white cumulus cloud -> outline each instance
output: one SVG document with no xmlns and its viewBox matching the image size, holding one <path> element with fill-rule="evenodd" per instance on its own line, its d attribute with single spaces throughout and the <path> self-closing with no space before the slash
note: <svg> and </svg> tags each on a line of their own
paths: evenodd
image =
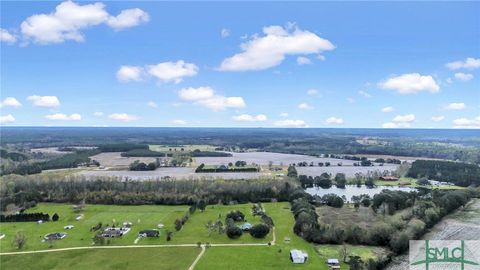
<svg viewBox="0 0 480 270">
<path fill-rule="evenodd" d="M 255 35 L 249 40 L 240 45 L 242 52 L 236 54 L 231 57 L 224 59 L 219 68 L 222 71 L 235 71 L 262 70 L 270 68 L 281 64 L 287 55 L 297 55 L 318 54 L 322 52 L 335 49 L 335 47 L 329 40 L 321 38 L 316 34 L 309 31 L 302 30 L 293 24 L 288 25 L 290 26 L 284 27 L 275 25 L 271 26 L 267 26 L 263 28 L 263 36 Z"/>
<path fill-rule="evenodd" d="M 165 62 L 154 65 L 147 65 L 146 69 L 148 73 L 163 82 L 169 82 L 180 83 L 184 77 L 188 77 L 195 76 L 198 72 L 198 68 L 195 64 L 191 63 L 187 63 L 183 60 L 179 60 L 175 62 Z"/>
<path fill-rule="evenodd" d="M 0 116 L 0 124 L 6 124 L 15 122 L 15 117 L 14 119 L 13 115 L 9 114 L 5 116 Z"/>
<path fill-rule="evenodd" d="M 312 96 L 317 96 L 319 93 L 320 92 L 316 89 L 311 89 L 307 90 L 307 95 Z"/>
<path fill-rule="evenodd" d="M 447 67 L 452 70 L 463 69 L 473 69 L 480 68 L 480 59 L 476 59 L 471 57 L 469 57 L 464 60 L 462 60 L 451 62 L 446 64 L 446 68 Z"/>
<path fill-rule="evenodd" d="M 191 87 L 179 90 L 179 96 L 182 100 L 194 102 L 196 104 L 206 107 L 215 111 L 222 110 L 228 108 L 242 108 L 246 106 L 245 100 L 241 97 L 229 97 L 218 95 L 216 95 L 214 90 L 210 87 L 200 87 L 196 88 Z"/>
<path fill-rule="evenodd" d="M 373 96 L 369 93 L 365 91 L 361 90 L 357 92 L 359 93 L 358 94 L 366 98 L 369 98 Z"/>
<path fill-rule="evenodd" d="M 106 24 L 117 30 L 138 25 L 142 22 L 148 21 L 148 14 L 139 9 L 122 10 L 118 16 L 111 16 L 105 9 L 105 5 L 100 2 L 82 5 L 69 1 L 65 1 L 56 6 L 55 11 L 47 14 L 36 14 L 29 17 L 21 23 L 21 31 L 25 39 L 32 40 L 36 43 L 41 44 L 61 43 L 65 41 L 70 40 L 81 42 L 85 39 L 83 32 L 84 29 L 102 24 Z"/>
<path fill-rule="evenodd" d="M 230 30 L 229 30 L 225 28 L 224 28 L 222 29 L 221 30 L 221 37 L 224 38 L 228 37 L 230 34 Z"/>
<path fill-rule="evenodd" d="M 298 108 L 303 110 L 307 110 L 314 109 L 314 107 L 306 103 L 302 103 L 298 105 Z"/>
<path fill-rule="evenodd" d="M 459 73 L 455 73 L 454 76 L 457 80 L 464 81 L 468 81 L 474 78 L 473 74 L 458 72 Z"/>
<path fill-rule="evenodd" d="M 406 115 L 398 115 L 394 118 L 393 118 L 391 122 L 384 123 L 382 126 L 384 128 L 409 128 L 411 123 L 415 121 L 416 118 L 414 114 L 408 114 Z"/>
<path fill-rule="evenodd" d="M 17 38 L 7 30 L 2 28 L 0 28 L 0 42 L 4 42 L 8 44 L 12 44 L 16 42 L 17 40 Z"/>
<path fill-rule="evenodd" d="M 381 111 L 385 113 L 392 112 L 394 111 L 394 108 L 390 106 L 388 106 L 381 109 Z"/>
<path fill-rule="evenodd" d="M 451 103 L 445 106 L 444 109 L 449 110 L 462 110 L 466 108 L 466 107 L 465 103 L 457 102 L 453 102 L 455 103 Z"/>
<path fill-rule="evenodd" d="M 285 118 L 289 116 L 289 114 L 285 112 L 279 114 L 280 117 L 284 117 Z"/>
<path fill-rule="evenodd" d="M 454 129 L 455 128 L 480 128 L 480 116 L 477 117 L 472 119 L 464 118 L 460 118 L 453 120 Z"/>
<path fill-rule="evenodd" d="M 138 120 L 138 117 L 134 115 L 130 115 L 126 113 L 114 113 L 112 114 L 111 114 L 107 117 L 109 118 L 116 121 L 129 122 Z"/>
<path fill-rule="evenodd" d="M 434 116 L 430 119 L 435 122 L 440 122 L 444 120 L 446 118 L 443 116 Z"/>
<path fill-rule="evenodd" d="M 137 81 L 141 81 L 143 76 L 144 71 L 142 67 L 134 66 L 123 65 L 118 70 L 116 75 L 118 80 L 122 82 Z"/>
<path fill-rule="evenodd" d="M 110 16 L 107 21 L 107 25 L 108 25 L 116 30 L 120 30 L 126 28 L 137 26 L 142 23 L 150 21 L 149 14 L 144 11 L 138 8 L 134 8 L 132 9 L 122 10 L 119 15 L 115 16 Z"/>
<path fill-rule="evenodd" d="M 328 124 L 331 124 L 340 125 L 344 123 L 344 120 L 341 118 L 333 117 L 330 117 L 324 121 Z"/>
<path fill-rule="evenodd" d="M 158 104 L 152 101 L 148 101 L 150 102 L 147 102 L 147 106 L 151 107 L 152 108 L 158 108 Z"/>
<path fill-rule="evenodd" d="M 71 121 L 78 121 L 82 119 L 81 115 L 77 113 L 71 114 L 69 115 L 61 113 L 56 113 L 54 114 L 46 115 L 45 117 L 50 120 L 54 120 Z"/>
<path fill-rule="evenodd" d="M 302 56 L 298 56 L 300 57 L 297 57 L 296 61 L 298 65 L 305 65 L 312 64 L 311 60 L 309 58 Z"/>
<path fill-rule="evenodd" d="M 186 125 L 187 123 L 187 121 L 180 119 L 176 119 L 172 121 L 173 124 L 178 125 Z"/>
<path fill-rule="evenodd" d="M 401 94 L 410 94 L 417 93 L 423 91 L 427 91 L 433 93 L 439 92 L 440 88 L 432 76 L 428 75 L 421 75 L 418 73 L 411 73 L 393 77 L 392 77 L 378 83 L 378 87 L 389 90 L 395 90 Z"/>
<path fill-rule="evenodd" d="M 285 119 L 287 120 L 283 120 L 277 121 L 273 124 L 278 127 L 293 128 L 304 128 L 308 127 L 304 120 L 297 120 Z"/>
<path fill-rule="evenodd" d="M 34 95 L 27 97 L 27 100 L 32 102 L 34 106 L 42 107 L 53 108 L 60 106 L 60 102 L 59 99 L 55 96 L 43 96 Z"/>
<path fill-rule="evenodd" d="M 263 122 L 267 120 L 267 116 L 263 114 L 259 114 L 254 116 L 253 115 L 245 114 L 240 114 L 242 115 L 233 116 L 232 119 L 239 122 Z"/>
<path fill-rule="evenodd" d="M 16 98 L 12 97 L 7 97 L 2 101 L 0 103 L 0 108 L 3 107 L 13 107 L 17 108 L 22 106 L 22 105 Z"/>
</svg>

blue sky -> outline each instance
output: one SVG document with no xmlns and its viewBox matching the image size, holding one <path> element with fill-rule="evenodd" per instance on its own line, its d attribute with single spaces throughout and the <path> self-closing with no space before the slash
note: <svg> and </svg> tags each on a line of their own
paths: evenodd
<svg viewBox="0 0 480 270">
<path fill-rule="evenodd" d="M 355 3 L 311 2 L 296 3 L 256 2 L 235 3 L 219 2 L 196 3 L 178 2 L 54 2 L 2 2 L 1 27 L 1 125 L 70 126 L 153 126 L 220 127 L 347 127 L 390 128 L 480 128 L 480 3 L 470 2 L 391 2 L 359 2 Z"/>
</svg>

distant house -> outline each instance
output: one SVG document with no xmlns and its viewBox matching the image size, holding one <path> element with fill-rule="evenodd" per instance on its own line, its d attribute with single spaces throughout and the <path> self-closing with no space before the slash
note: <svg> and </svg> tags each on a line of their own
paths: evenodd
<svg viewBox="0 0 480 270">
<path fill-rule="evenodd" d="M 308 254 L 300 250 L 294 249 L 290 251 L 290 258 L 293 263 L 298 264 L 302 264 L 306 262 L 308 258 Z"/>
<path fill-rule="evenodd" d="M 330 269 L 340 269 L 340 264 L 339 260 L 334 258 L 331 258 L 327 260 L 327 264 L 329 265 Z"/>
<path fill-rule="evenodd" d="M 399 179 L 399 178 L 392 176 L 383 176 L 379 177 L 379 180 L 388 181 L 398 181 Z"/>
<path fill-rule="evenodd" d="M 83 218 L 83 214 L 79 215 L 75 218 L 77 222 L 78 221 L 81 220 Z"/>
<path fill-rule="evenodd" d="M 159 237 L 160 234 L 158 230 L 143 230 L 138 233 L 139 238 L 140 237 Z"/>
<path fill-rule="evenodd" d="M 63 229 L 65 229 L 69 230 L 74 228 L 74 225 L 67 225 L 63 227 L 65 228 Z"/>
<path fill-rule="evenodd" d="M 239 226 L 240 229 L 244 231 L 248 231 L 253 227 L 252 224 L 251 224 L 247 222 Z"/>
<path fill-rule="evenodd" d="M 48 241 L 49 240 L 60 240 L 66 237 L 66 233 L 51 233 L 46 235 L 45 234 L 44 239 Z"/>
<path fill-rule="evenodd" d="M 106 228 L 102 234 L 102 237 L 109 237 L 113 238 L 116 237 L 120 237 L 126 234 L 130 231 L 130 228 L 124 227 L 119 228 L 115 228 L 109 227 L 110 228 Z"/>
</svg>

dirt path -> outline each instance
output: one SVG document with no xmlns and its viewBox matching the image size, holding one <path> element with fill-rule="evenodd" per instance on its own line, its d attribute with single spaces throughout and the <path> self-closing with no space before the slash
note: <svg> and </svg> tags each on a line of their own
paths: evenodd
<svg viewBox="0 0 480 270">
<path fill-rule="evenodd" d="M 194 261 L 188 269 L 189 270 L 193 270 L 195 266 L 203 255 L 204 255 L 205 251 L 206 250 L 205 245 L 201 245 L 201 251 Z"/>
</svg>

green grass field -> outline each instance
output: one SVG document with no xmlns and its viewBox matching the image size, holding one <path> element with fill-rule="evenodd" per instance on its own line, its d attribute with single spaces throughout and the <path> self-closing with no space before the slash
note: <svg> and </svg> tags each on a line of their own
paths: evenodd
<svg viewBox="0 0 480 270">
<path fill-rule="evenodd" d="M 96 250 L 80 250 L 45 253 L 1 256 L 1 269 L 18 269 L 27 270 L 31 269 L 40 270 L 46 269 L 51 270 L 56 269 L 60 270 L 67 269 L 73 270 L 88 269 L 109 269 L 113 270 L 134 269 L 149 269 L 170 270 L 187 269 L 199 253 L 200 249 L 193 247 L 175 247 L 171 248 L 150 248 L 120 249 L 110 250 L 106 249 Z"/>
<path fill-rule="evenodd" d="M 13 235 L 18 231 L 26 232 L 28 240 L 23 250 L 29 251 L 49 249 L 48 244 L 41 241 L 44 235 L 53 232 L 68 232 L 67 238 L 53 242 L 53 249 L 92 245 L 90 228 L 99 222 L 111 225 L 113 221 L 121 223 L 128 221 L 133 223 L 132 230 L 122 238 L 110 239 L 110 245 L 130 245 L 194 244 L 200 242 L 235 244 L 250 243 L 266 243 L 273 240 L 272 232 L 264 239 L 256 239 L 247 234 L 242 235 L 239 239 L 231 240 L 224 234 L 213 233 L 210 237 L 205 225 L 209 220 L 216 221 L 219 216 L 222 221 L 230 210 L 241 210 L 246 216 L 247 221 L 253 224 L 260 223 L 260 218 L 251 216 L 251 204 L 231 205 L 211 205 L 203 212 L 195 212 L 179 232 L 174 232 L 172 241 L 166 242 L 165 230 L 175 231 L 172 224 L 176 218 L 181 218 L 189 206 L 135 206 L 87 205 L 83 213 L 85 217 L 77 222 L 71 205 L 43 203 L 27 211 L 36 212 L 59 213 L 60 221 L 40 224 L 34 222 L 14 223 L 1 223 L 0 231 L 6 235 L 0 242 L 0 252 L 18 251 L 12 246 Z M 233 269 L 243 269 L 247 267 L 255 269 L 291 269 L 295 268 L 312 269 L 328 269 L 325 263 L 326 259 L 332 257 L 337 258 L 340 246 L 332 245 L 313 246 L 294 234 L 292 230 L 294 222 L 289 203 L 265 203 L 263 205 L 268 215 L 272 217 L 275 223 L 276 246 L 247 246 L 209 247 L 194 269 L 218 269 L 223 266 Z M 196 247 L 154 247 L 150 248 L 105 249 L 65 251 L 20 255 L 1 255 L 0 262 L 5 269 L 50 269 L 142 269 L 187 269 L 201 250 Z M 159 238 L 142 239 L 136 244 L 134 243 L 139 230 L 156 228 L 159 223 L 166 225 Z M 290 249 L 302 249 L 310 255 L 307 264 L 295 265 L 290 262 L 289 253 Z M 375 255 L 371 247 L 356 246 L 351 250 L 365 258 Z M 71 230 L 64 230 L 63 226 L 71 224 L 76 227 Z M 349 269 L 344 264 L 341 269 Z"/>
<path fill-rule="evenodd" d="M 208 145 L 159 145 L 149 145 L 149 149 L 153 151 L 166 152 L 181 152 L 182 147 L 183 148 L 185 153 L 186 152 L 191 152 L 197 149 L 201 151 L 215 151 L 216 146 Z"/>
</svg>

